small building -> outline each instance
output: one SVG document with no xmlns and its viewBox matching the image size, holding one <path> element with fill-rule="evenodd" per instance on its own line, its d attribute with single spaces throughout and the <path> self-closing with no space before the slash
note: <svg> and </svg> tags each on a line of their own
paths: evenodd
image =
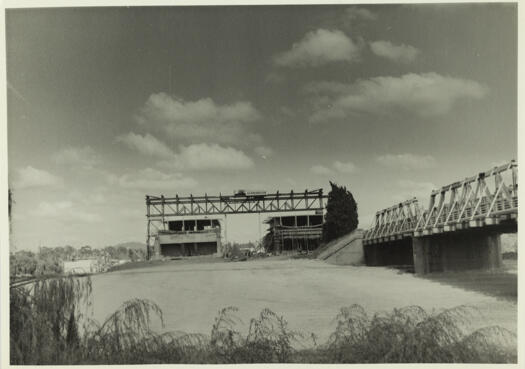
<svg viewBox="0 0 525 369">
<path fill-rule="evenodd" d="M 97 259 L 80 259 L 82 260 L 66 261 L 63 262 L 63 270 L 64 274 L 89 274 L 96 273 L 101 271 L 101 265 Z"/>
<path fill-rule="evenodd" d="M 269 225 L 269 229 L 265 239 L 265 246 L 266 250 L 275 253 L 281 253 L 284 251 L 304 251 L 308 252 L 317 248 L 320 244 L 322 237 L 323 215 L 306 215 L 302 216 L 287 216 L 271 217 L 264 222 Z"/>
<path fill-rule="evenodd" d="M 173 220 L 167 221 L 167 229 L 163 230 L 159 230 L 155 239 L 154 254 L 161 257 L 194 256 L 199 255 L 213 255 L 222 256 L 221 247 L 221 226 L 218 219 L 205 219 L 193 219 Z"/>
</svg>

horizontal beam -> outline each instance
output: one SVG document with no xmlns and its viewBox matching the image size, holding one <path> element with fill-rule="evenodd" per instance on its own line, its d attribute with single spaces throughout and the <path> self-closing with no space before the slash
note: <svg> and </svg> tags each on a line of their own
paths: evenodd
<svg viewBox="0 0 525 369">
<path fill-rule="evenodd" d="M 196 196 L 182 197 L 146 196 L 147 216 L 150 219 L 180 216 L 213 215 L 236 214 L 263 213 L 311 211 L 322 211 L 325 207 L 325 200 L 329 197 L 322 194 L 322 189 L 312 191 L 308 191 L 296 193 L 292 192 L 286 193 L 263 194 L 222 196 Z"/>
<path fill-rule="evenodd" d="M 176 212 L 168 212 L 156 214 L 151 214 L 146 216 L 152 219 L 156 218 L 159 219 L 163 217 L 186 216 L 210 215 L 229 214 L 248 214 L 265 213 L 292 212 L 299 212 L 317 210 L 321 210 L 324 208 L 316 207 L 301 209 L 302 208 L 291 209 L 271 209 L 249 210 L 229 210 L 211 211 L 204 212 L 194 211 L 190 213 Z"/>
</svg>

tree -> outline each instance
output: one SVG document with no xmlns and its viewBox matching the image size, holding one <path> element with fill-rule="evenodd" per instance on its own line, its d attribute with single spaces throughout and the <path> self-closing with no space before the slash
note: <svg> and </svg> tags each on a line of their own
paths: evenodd
<svg viewBox="0 0 525 369">
<path fill-rule="evenodd" d="M 13 199 L 12 190 L 10 189 L 8 189 L 8 216 L 10 221 L 11 219 L 12 203 L 14 202 Z"/>
<path fill-rule="evenodd" d="M 328 196 L 327 209 L 323 226 L 323 241 L 328 242 L 351 232 L 357 228 L 358 224 L 358 220 L 357 205 L 351 192 L 347 190 L 345 186 L 338 186 L 337 184 L 330 182 L 331 190 Z"/>
<path fill-rule="evenodd" d="M 81 257 L 84 258 L 93 256 L 92 255 L 92 247 L 88 245 L 86 245 L 81 247 L 79 252 Z"/>
<path fill-rule="evenodd" d="M 11 219 L 12 213 L 12 206 L 15 201 L 14 201 L 13 197 L 13 193 L 11 189 L 8 189 L 8 213 L 9 229 L 9 233 L 11 233 L 11 226 L 12 226 L 11 222 L 12 218 Z"/>
</svg>

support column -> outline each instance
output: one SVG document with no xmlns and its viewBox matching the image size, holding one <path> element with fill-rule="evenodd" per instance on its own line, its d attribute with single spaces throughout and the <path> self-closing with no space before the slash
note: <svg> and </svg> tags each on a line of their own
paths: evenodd
<svg viewBox="0 0 525 369">
<path fill-rule="evenodd" d="M 430 272 L 429 262 L 428 247 L 428 240 L 425 238 L 413 238 L 412 241 L 413 256 L 414 262 L 414 269 L 416 274 L 425 274 Z"/>
</svg>

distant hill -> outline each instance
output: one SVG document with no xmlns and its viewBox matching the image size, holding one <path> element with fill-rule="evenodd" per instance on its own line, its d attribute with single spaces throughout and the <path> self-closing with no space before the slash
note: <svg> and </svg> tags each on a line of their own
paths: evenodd
<svg viewBox="0 0 525 369">
<path fill-rule="evenodd" d="M 117 244 L 112 246 L 116 248 L 120 247 L 124 247 L 130 249 L 140 249 L 145 250 L 146 246 L 146 244 L 145 243 L 137 242 L 126 242 L 124 243 Z"/>
</svg>

